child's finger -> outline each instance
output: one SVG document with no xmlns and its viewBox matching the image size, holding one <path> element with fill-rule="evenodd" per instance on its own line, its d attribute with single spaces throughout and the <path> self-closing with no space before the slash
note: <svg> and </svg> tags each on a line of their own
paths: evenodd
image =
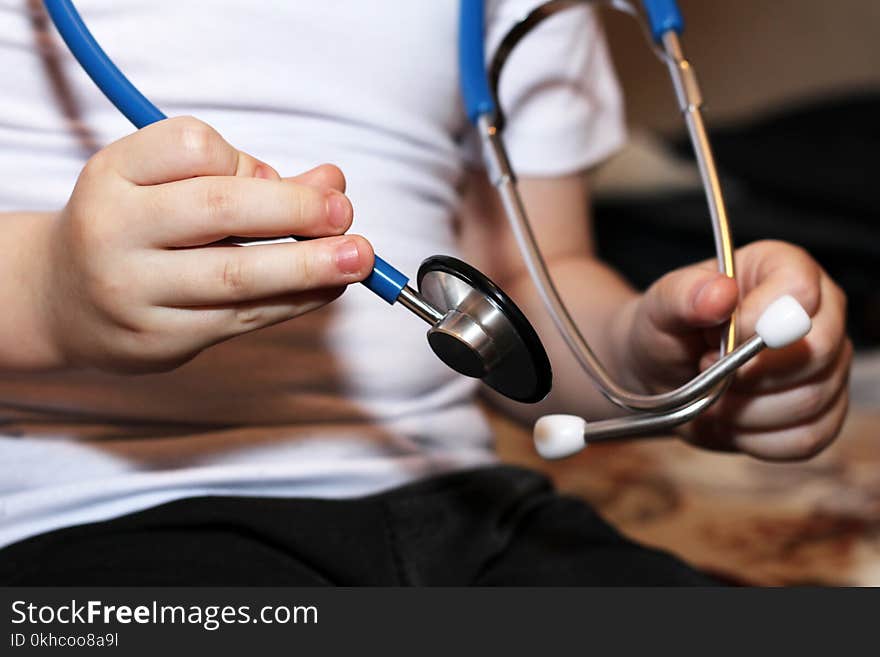
<svg viewBox="0 0 880 657">
<path fill-rule="evenodd" d="M 822 299 L 817 311 L 813 306 L 812 328 L 804 339 L 784 349 L 778 350 L 767 350 L 739 370 L 733 384 L 734 389 L 757 393 L 784 389 L 797 385 L 816 376 L 836 360 L 847 345 L 845 329 L 845 296 L 827 276 L 822 276 L 815 297 Z"/>
<path fill-rule="evenodd" d="M 145 239 L 158 246 L 179 247 L 208 244 L 231 236 L 274 238 L 295 235 L 314 237 L 342 234 L 350 227 L 353 216 L 352 204 L 343 194 L 333 189 L 322 190 L 311 186 L 287 182 L 238 177 L 202 177 L 165 184 L 145 190 L 150 196 L 145 200 L 148 216 L 141 224 Z"/>
<path fill-rule="evenodd" d="M 233 176 L 238 174 L 241 152 L 228 143 L 218 132 L 208 125 L 191 117 L 177 117 L 152 124 L 112 144 L 95 155 L 89 162 L 88 167 L 102 169 L 109 168 L 131 182 L 140 185 L 154 185 L 199 176 Z M 252 161 L 245 159 L 245 167 Z"/>
<path fill-rule="evenodd" d="M 274 168 L 262 161 L 257 159 L 246 153 L 241 152 L 239 156 L 238 166 L 235 174 L 236 176 L 247 177 L 276 181 L 281 180 L 281 176 Z"/>
<path fill-rule="evenodd" d="M 238 335 L 277 324 L 318 309 L 338 298 L 346 290 L 345 286 L 315 290 L 234 304 L 172 309 L 176 312 L 175 322 L 180 322 L 181 327 L 186 327 L 185 334 L 191 336 L 200 333 L 209 342 L 219 342 Z"/>
<path fill-rule="evenodd" d="M 688 267 L 670 273 L 660 279 L 645 293 L 643 317 L 656 329 L 671 334 L 720 325 L 728 318 L 736 306 L 738 296 L 737 283 L 723 274 L 698 267 Z"/>
<path fill-rule="evenodd" d="M 846 418 L 849 400 L 847 392 L 843 388 L 826 412 L 819 416 L 815 421 L 798 426 L 769 432 L 748 432 L 738 433 L 733 436 L 731 442 L 737 450 L 762 459 L 783 461 L 800 460 L 814 456 L 827 446 L 839 433 Z"/>
<path fill-rule="evenodd" d="M 695 347 L 702 346 L 702 332 L 705 328 L 719 325 L 727 318 L 735 306 L 738 293 L 736 283 L 722 274 L 699 266 L 695 266 L 674 271 L 664 276 L 649 288 L 640 301 L 633 330 L 634 344 L 650 360 L 668 362 L 686 359 L 692 368 Z"/>
<path fill-rule="evenodd" d="M 346 191 L 346 180 L 344 174 L 337 166 L 330 164 L 322 164 L 310 170 L 296 176 L 289 177 L 285 177 L 284 180 L 290 182 L 317 187 L 323 189 L 334 189 L 343 193 Z"/>
<path fill-rule="evenodd" d="M 195 348 L 199 350 L 235 336 L 282 322 L 315 310 L 338 298 L 345 291 L 344 287 L 315 290 L 234 304 L 223 304 L 192 307 L 154 307 L 151 320 L 166 337 L 164 347 L 172 361 L 183 358 L 185 363 Z"/>
<path fill-rule="evenodd" d="M 163 269 L 165 273 L 153 283 L 157 288 L 150 293 L 154 303 L 165 306 L 200 306 L 238 303 L 273 297 L 290 295 L 310 290 L 339 287 L 363 280 L 370 273 L 373 263 L 373 249 L 363 237 L 347 235 L 313 240 L 244 247 L 222 247 L 176 251 L 165 254 Z"/>
<path fill-rule="evenodd" d="M 710 268 L 699 265 L 674 271 L 657 281 L 641 298 L 636 309 L 630 338 L 631 356 L 642 378 L 663 386 L 677 384 L 691 376 L 695 364 L 705 350 L 703 335 L 705 327 L 716 326 L 724 322 L 736 304 L 738 292 L 736 282 Z"/>
<path fill-rule="evenodd" d="M 822 300 L 821 288 L 822 270 L 812 257 L 802 249 L 786 244 L 768 241 L 753 244 L 741 251 L 738 260 L 739 274 L 743 295 L 739 316 L 739 326 L 743 337 L 753 334 L 755 325 L 759 317 L 773 301 L 786 294 L 794 296 L 811 317 L 819 311 Z"/>
<path fill-rule="evenodd" d="M 828 369 L 813 379 L 792 388 L 770 393 L 756 394 L 729 389 L 719 401 L 707 411 L 706 417 L 720 417 L 732 430 L 745 431 L 772 431 L 805 423 L 826 412 L 830 403 L 847 384 L 852 353 L 851 342 L 846 347 Z"/>
</svg>

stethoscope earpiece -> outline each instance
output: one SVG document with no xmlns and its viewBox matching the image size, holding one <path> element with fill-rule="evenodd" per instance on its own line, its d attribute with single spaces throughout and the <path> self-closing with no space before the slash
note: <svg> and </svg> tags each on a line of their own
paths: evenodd
<svg viewBox="0 0 880 657">
<path fill-rule="evenodd" d="M 536 450 L 543 459 L 554 460 L 568 457 L 578 452 L 586 446 L 585 435 L 587 424 L 586 419 L 573 415 L 554 414 L 541 417 L 534 425 L 533 438 Z"/>
<path fill-rule="evenodd" d="M 764 310 L 756 323 L 755 331 L 767 347 L 773 349 L 779 349 L 790 345 L 806 336 L 812 328 L 811 318 L 799 302 L 792 295 L 784 295 L 773 302 Z"/>
</svg>

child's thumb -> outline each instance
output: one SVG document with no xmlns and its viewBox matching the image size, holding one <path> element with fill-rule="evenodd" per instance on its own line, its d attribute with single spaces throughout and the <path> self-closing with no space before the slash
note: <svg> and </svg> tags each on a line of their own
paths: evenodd
<svg viewBox="0 0 880 657">
<path fill-rule="evenodd" d="M 655 328 L 668 333 L 677 333 L 718 326 L 728 319 L 735 309 L 738 301 L 738 289 L 735 281 L 721 273 L 695 267 L 688 267 L 671 272 L 656 282 L 647 292 L 644 298 L 644 306 L 646 317 Z"/>
</svg>

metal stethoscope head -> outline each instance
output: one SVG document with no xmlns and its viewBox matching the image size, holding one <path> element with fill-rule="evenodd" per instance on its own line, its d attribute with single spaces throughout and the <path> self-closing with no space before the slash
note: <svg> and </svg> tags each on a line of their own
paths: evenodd
<svg viewBox="0 0 880 657">
<path fill-rule="evenodd" d="M 548 310 L 575 357 L 611 401 L 636 413 L 625 417 L 591 423 L 575 416 L 546 416 L 535 425 L 535 443 L 541 456 L 556 459 L 573 453 L 592 441 L 657 433 L 692 419 L 712 404 L 726 388 L 730 374 L 766 347 L 782 347 L 804 336 L 810 329 L 810 318 L 792 297 L 783 297 L 770 306 L 757 324 L 757 334 L 736 349 L 735 317 L 731 319 L 722 339 L 720 361 L 677 389 L 657 395 L 641 395 L 622 388 L 609 375 L 580 332 L 556 290 L 532 232 L 502 140 L 503 116 L 497 104 L 497 88 L 506 57 L 532 28 L 552 14 L 580 4 L 604 3 L 640 17 L 640 13 L 625 0 L 550 0 L 528 14 L 504 37 L 487 74 L 484 56 L 484 0 L 461 0 L 460 61 L 462 89 L 468 116 L 480 133 L 489 174 L 501 197 L 506 214 L 528 270 Z M 534 329 L 509 297 L 485 276 L 463 262 L 447 256 L 433 256 L 424 261 L 418 273 L 418 291 L 410 287 L 408 278 L 377 255 L 373 271 L 363 284 L 390 304 L 399 303 L 430 325 L 426 339 L 440 359 L 460 374 L 481 379 L 499 393 L 518 402 L 540 402 L 551 390 L 552 374 L 548 357 Z M 700 112 L 702 101 L 692 68 L 683 55 L 677 38 L 683 23 L 673 0 L 642 0 L 659 56 L 667 63 L 695 150 L 710 209 L 720 272 L 734 278 L 733 247 L 718 178 Z M 132 85 L 95 41 L 70 0 L 45 0 L 46 10 L 73 54 L 106 96 L 138 128 L 167 117 Z"/>
<path fill-rule="evenodd" d="M 397 300 L 431 325 L 427 335 L 428 342 L 435 354 L 452 369 L 464 375 L 479 379 L 504 396 L 519 402 L 534 403 L 546 397 L 552 386 L 552 373 L 550 363 L 540 339 L 524 315 L 509 297 L 485 275 L 461 261 L 448 256 L 432 256 L 422 263 L 417 276 L 419 294 L 407 286 Z"/>
</svg>

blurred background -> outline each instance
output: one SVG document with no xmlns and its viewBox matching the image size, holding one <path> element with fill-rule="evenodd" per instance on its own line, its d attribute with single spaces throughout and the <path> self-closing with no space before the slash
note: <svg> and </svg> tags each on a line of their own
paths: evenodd
<svg viewBox="0 0 880 657">
<path fill-rule="evenodd" d="M 685 52 L 696 67 L 706 100 L 706 114 L 722 176 L 738 245 L 766 237 L 790 240 L 809 248 L 851 295 L 851 335 L 859 346 L 880 345 L 880 244 L 878 226 L 880 199 L 876 193 L 876 152 L 880 139 L 880 3 L 870 0 L 842 0 L 834 3 L 815 0 L 681 0 L 686 21 Z M 637 24 L 627 16 L 608 10 L 604 15 L 614 58 L 625 92 L 632 138 L 629 148 L 600 172 L 599 234 L 607 257 L 614 260 L 642 286 L 672 267 L 706 257 L 708 226 L 705 208 L 668 77 L 661 63 L 646 46 Z M 650 252 L 628 246 L 634 230 L 645 238 L 642 243 Z"/>
<path fill-rule="evenodd" d="M 547 470 L 562 489 L 589 499 L 602 514 L 633 539 L 669 550 L 731 582 L 768 585 L 801 584 L 880 585 L 880 203 L 877 156 L 880 145 L 880 4 L 874 0 L 679 0 L 687 25 L 683 41 L 686 55 L 695 65 L 706 101 L 706 116 L 720 168 L 737 246 L 765 238 L 783 239 L 805 246 L 846 290 L 850 300 L 848 326 L 858 350 L 852 381 L 853 403 L 848 421 L 836 445 L 816 459 L 800 464 L 763 464 L 747 457 L 716 454 L 693 449 L 671 439 L 592 446 L 576 458 L 548 466 L 534 456 L 520 428 L 499 421 L 500 451 L 509 460 Z M 641 288 L 671 269 L 712 256 L 711 230 L 703 195 L 665 68 L 647 47 L 637 25 L 629 17 L 608 11 L 602 15 L 626 97 L 631 136 L 628 146 L 598 171 L 596 210 L 598 241 L 603 255 Z"/>
<path fill-rule="evenodd" d="M 874 0 L 708 0 L 678 0 L 686 21 L 685 47 L 688 55 L 696 64 L 714 123 L 720 124 L 753 119 L 754 114 L 818 97 L 880 88 L 880 4 Z M 647 50 L 635 24 L 626 16 L 608 11 L 603 14 L 616 65 L 626 91 L 629 116 L 634 125 L 676 131 L 680 128 L 668 80 L 662 75 L 655 57 Z"/>
</svg>

